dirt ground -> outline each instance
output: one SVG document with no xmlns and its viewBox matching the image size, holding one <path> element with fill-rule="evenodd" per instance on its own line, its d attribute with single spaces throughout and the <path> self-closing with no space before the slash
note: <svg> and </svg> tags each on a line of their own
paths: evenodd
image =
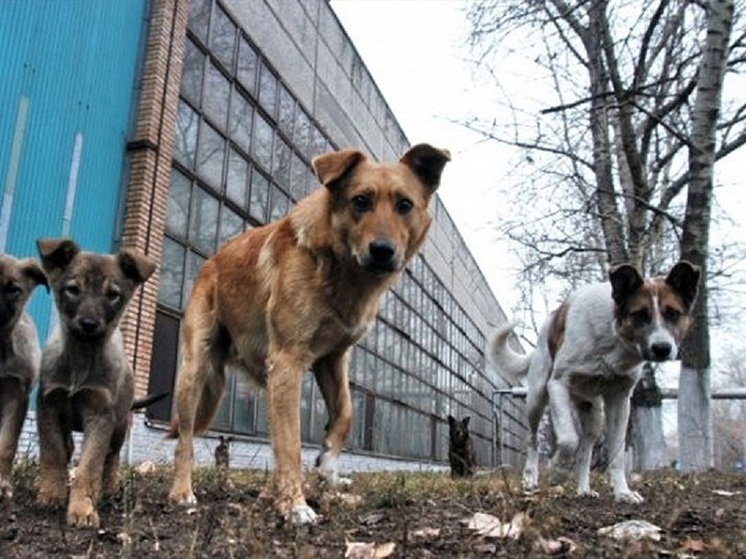
<svg viewBox="0 0 746 559">
<path fill-rule="evenodd" d="M 198 469 L 195 481 L 199 505 L 191 511 L 166 503 L 172 469 L 163 465 L 148 473 L 125 470 L 120 495 L 100 504 L 101 529 L 68 529 L 62 511 L 37 508 L 33 486 L 37 466 L 23 463 L 14 470 L 16 489 L 12 503 L 4 503 L 0 527 L 0 558 L 216 557 L 426 557 L 746 557 L 746 475 L 711 472 L 692 476 L 664 470 L 633 480 L 632 485 L 647 498 L 642 505 L 614 504 L 609 487 L 600 479 L 593 480 L 602 497 L 596 499 L 575 497 L 570 486 L 543 487 L 537 495 L 522 496 L 517 475 L 491 471 L 469 480 L 453 480 L 443 473 L 385 473 L 356 475 L 352 487 L 343 494 L 323 487 L 311 474 L 308 478 L 309 503 L 324 515 L 319 525 L 298 527 L 285 524 L 261 493 L 270 479 L 268 472 L 226 472 L 210 468 Z M 597 533 L 600 528 L 631 519 L 645 520 L 661 527 L 660 540 L 615 540 Z M 490 514 L 505 522 L 522 518 L 524 522 L 510 532 L 518 538 L 479 535 L 466 521 L 476 513 Z M 367 549 L 354 548 L 353 543 L 368 543 Z"/>
</svg>

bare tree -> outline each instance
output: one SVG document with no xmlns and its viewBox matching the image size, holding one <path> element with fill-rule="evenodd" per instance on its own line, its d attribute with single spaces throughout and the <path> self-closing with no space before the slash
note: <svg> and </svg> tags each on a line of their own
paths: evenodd
<svg viewBox="0 0 746 559">
<path fill-rule="evenodd" d="M 689 141 L 688 194 L 681 247 L 682 257 L 700 266 L 707 278 L 710 221 L 713 192 L 713 170 L 717 146 L 716 130 L 720 119 L 723 82 L 728 61 L 728 48 L 734 13 L 733 0 L 711 0 L 707 6 L 707 31 L 697 77 L 697 92 L 693 110 L 693 126 Z M 693 329 L 688 337 L 682 361 L 678 405 L 680 464 L 683 470 L 700 470 L 714 466 L 711 399 L 710 394 L 711 377 L 710 364 L 710 334 L 708 316 L 708 291 L 705 284 L 695 304 Z"/>
<path fill-rule="evenodd" d="M 522 285 L 533 286 L 540 280 L 559 279 L 567 286 L 603 277 L 609 265 L 627 261 L 648 273 L 661 273 L 682 255 L 701 265 L 708 258 L 702 218 L 710 215 L 709 199 L 700 196 L 683 201 L 683 195 L 702 163 L 691 164 L 702 85 L 700 77 L 708 46 L 702 42 L 712 18 L 712 6 L 681 0 L 618 3 L 605 0 L 539 0 L 517 3 L 504 0 L 482 0 L 471 4 L 468 13 L 472 26 L 472 41 L 482 68 L 489 69 L 499 91 L 505 91 L 502 119 L 471 118 L 465 125 L 491 139 L 518 148 L 523 158 L 516 163 L 516 177 L 522 177 L 510 192 L 517 208 L 501 227 L 504 236 L 515 241 L 524 265 Z M 740 100 L 725 107 L 711 123 L 712 142 L 711 163 L 730 154 L 746 142 L 746 105 Z M 531 54 L 531 68 L 540 79 L 529 88 L 541 92 L 543 106 L 523 107 L 526 95 L 515 95 L 501 79 L 505 45 L 514 45 L 519 31 L 521 44 L 512 51 L 517 56 Z M 722 48 L 723 68 L 743 68 L 744 29 L 739 28 L 735 41 Z M 697 306 L 699 329 L 707 330 L 707 295 Z M 645 426 L 645 433 L 661 433 L 659 424 Z M 707 203 L 706 214 L 696 213 L 697 204 Z M 534 294 L 525 293 L 525 305 L 530 308 Z M 706 170 L 711 195 L 712 163 Z M 701 256 L 687 248 L 703 240 L 706 245 L 696 244 Z M 698 353 L 707 340 L 696 345 Z M 701 407 L 702 400 L 691 402 Z"/>
</svg>

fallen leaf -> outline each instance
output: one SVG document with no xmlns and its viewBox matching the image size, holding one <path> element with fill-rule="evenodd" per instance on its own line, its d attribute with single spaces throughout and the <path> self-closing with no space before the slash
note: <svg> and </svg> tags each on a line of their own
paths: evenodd
<svg viewBox="0 0 746 559">
<path fill-rule="evenodd" d="M 567 555 L 571 555 L 577 551 L 578 547 L 573 540 L 566 537 L 560 537 L 555 540 L 548 540 L 541 538 L 539 539 L 539 543 L 542 550 L 546 555 L 557 555 L 562 554 Z"/>
<path fill-rule="evenodd" d="M 522 512 L 516 513 L 510 523 L 502 523 L 496 516 L 477 512 L 469 519 L 467 527 L 475 531 L 480 535 L 486 537 L 507 538 L 509 537 L 516 540 L 520 537 L 528 521 L 528 515 Z"/>
<path fill-rule="evenodd" d="M 416 537 L 425 538 L 435 538 L 439 536 L 440 532 L 440 528 L 431 528 L 427 527 L 416 530 L 412 532 L 412 536 Z"/>
<path fill-rule="evenodd" d="M 728 497 L 735 496 L 741 494 L 741 491 L 737 491 L 717 490 L 712 490 L 712 493 L 716 494 L 716 495 Z"/>
<path fill-rule="evenodd" d="M 700 552 L 704 552 L 708 549 L 708 545 L 701 540 L 694 540 L 688 538 L 681 544 L 680 549 L 684 551 Z"/>
<path fill-rule="evenodd" d="M 598 534 L 608 536 L 615 539 L 627 539 L 638 540 L 647 538 L 658 542 L 661 538 L 660 532 L 661 528 L 649 522 L 642 520 L 628 520 L 614 525 L 598 529 Z"/>
<path fill-rule="evenodd" d="M 390 542 L 378 545 L 374 543 L 356 542 L 346 542 L 346 549 L 344 557 L 351 559 L 384 559 L 390 556 L 394 553 L 396 547 L 396 543 Z"/>
</svg>

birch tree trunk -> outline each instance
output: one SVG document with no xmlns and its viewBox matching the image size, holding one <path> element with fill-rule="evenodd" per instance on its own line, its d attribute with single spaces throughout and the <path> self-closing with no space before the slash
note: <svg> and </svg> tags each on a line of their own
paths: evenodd
<svg viewBox="0 0 746 559">
<path fill-rule="evenodd" d="M 713 433 L 711 399 L 710 343 L 708 318 L 707 262 L 713 186 L 713 169 L 716 145 L 716 129 L 721 107 L 721 96 L 728 54 L 728 47 L 734 12 L 734 2 L 730 0 L 713 0 L 707 3 L 707 30 L 701 63 L 699 67 L 696 98 L 693 113 L 693 126 L 689 148 L 689 168 L 690 178 L 681 247 L 682 257 L 702 268 L 702 285 L 693 311 L 694 325 L 686 341 L 682 358 L 678 405 L 679 461 L 683 471 L 701 471 L 713 466 Z"/>
</svg>

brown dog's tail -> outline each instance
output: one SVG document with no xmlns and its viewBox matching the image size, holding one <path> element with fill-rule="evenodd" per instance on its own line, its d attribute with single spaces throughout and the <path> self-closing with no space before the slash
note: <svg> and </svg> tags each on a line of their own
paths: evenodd
<svg viewBox="0 0 746 559">
<path fill-rule="evenodd" d="M 199 395 L 199 401 L 194 416 L 193 433 L 198 434 L 202 433 L 210 427 L 223 395 L 225 384 L 225 377 L 222 371 L 217 371 L 213 368 L 206 376 L 206 382 L 201 388 Z M 170 424 L 170 428 L 167 438 L 177 439 L 179 435 L 179 417 L 175 413 Z"/>
</svg>

